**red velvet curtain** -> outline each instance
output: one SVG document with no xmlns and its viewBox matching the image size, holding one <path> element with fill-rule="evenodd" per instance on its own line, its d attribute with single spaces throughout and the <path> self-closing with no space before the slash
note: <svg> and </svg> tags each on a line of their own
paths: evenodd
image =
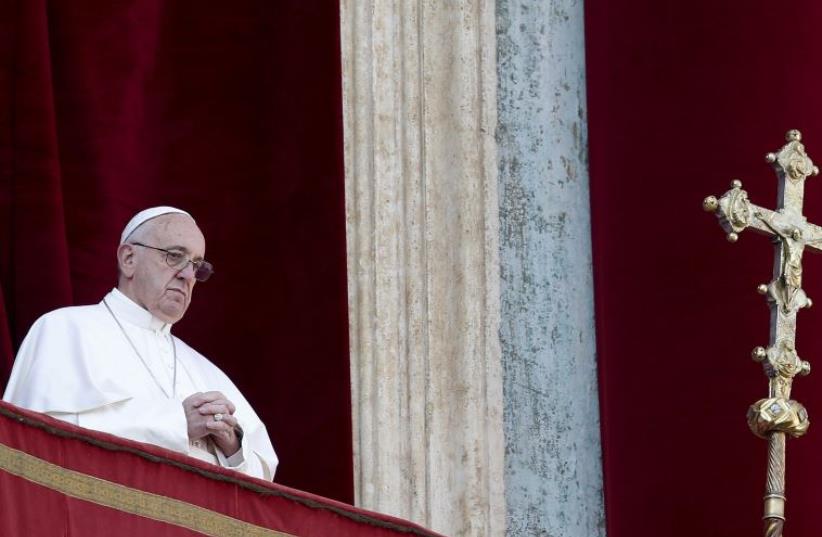
<svg viewBox="0 0 822 537">
<path fill-rule="evenodd" d="M 751 348 L 768 343 L 769 311 L 756 286 L 771 279 L 773 249 L 766 238 L 746 230 L 736 245 L 727 243 L 715 217 L 701 210 L 704 196 L 724 194 L 733 178 L 741 179 L 753 202 L 772 209 L 776 203 L 776 178 L 763 156 L 782 147 L 787 129 L 800 128 L 811 157 L 822 164 L 822 53 L 818 22 L 822 17 L 822 4 L 806 1 L 779 3 L 761 1 L 695 2 L 648 0 L 628 2 L 586 1 L 590 156 L 598 344 L 608 537 L 721 535 L 746 537 L 760 533 L 767 444 L 747 431 L 746 407 L 767 395 L 767 382 L 760 366 L 750 361 Z M 819 487 L 822 480 L 822 431 L 812 425 L 806 438 L 787 441 L 787 534 L 796 537 L 819 534 Z M 799 312 L 798 353 L 818 368 L 822 354 L 822 311 L 816 308 Z M 812 422 L 822 417 L 822 371 L 795 381 L 793 396 L 808 408 Z M 822 258 L 806 252 L 804 286 L 810 298 L 822 298 Z M 810 220 L 822 225 L 822 178 L 811 178 L 806 183 L 805 210 Z"/>
<path fill-rule="evenodd" d="M 224 2 L 141 0 L 4 0 L 0 5 L 0 381 L 5 381 L 15 350 L 32 322 L 45 311 L 62 306 L 97 302 L 115 283 L 115 250 L 123 224 L 139 209 L 166 203 L 190 210 L 207 237 L 207 256 L 217 272 L 207 284 L 198 285 L 190 310 L 175 332 L 222 367 L 240 387 L 266 423 L 282 462 L 276 481 L 347 502 L 353 500 L 347 324 L 338 3 L 334 2 L 243 0 Z"/>
</svg>

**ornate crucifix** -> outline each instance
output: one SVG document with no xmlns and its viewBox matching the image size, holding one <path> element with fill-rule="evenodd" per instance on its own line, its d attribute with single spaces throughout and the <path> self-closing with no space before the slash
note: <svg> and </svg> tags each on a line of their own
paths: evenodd
<svg viewBox="0 0 822 537">
<path fill-rule="evenodd" d="M 798 437 L 807 431 L 809 424 L 807 412 L 801 404 L 790 399 L 791 386 L 795 375 L 807 375 L 810 371 L 809 363 L 800 359 L 796 350 L 796 319 L 799 308 L 811 307 L 811 302 L 801 287 L 803 253 L 806 248 L 816 252 L 822 252 L 822 228 L 808 222 L 802 213 L 805 180 L 810 175 L 817 175 L 820 171 L 806 154 L 799 131 L 791 129 L 786 136 L 787 142 L 777 154 L 767 154 L 766 160 L 772 164 L 778 176 L 778 208 L 772 211 L 750 203 L 740 181 L 733 180 L 731 189 L 719 198 L 708 196 L 702 204 L 706 211 L 715 212 L 730 242 L 736 242 L 739 233 L 748 228 L 770 236 L 775 246 L 775 255 L 772 282 L 758 286 L 758 291 L 766 297 L 772 313 L 769 348 L 756 347 L 752 354 L 755 361 L 762 363 L 769 382 L 769 396 L 754 403 L 748 411 L 748 424 L 755 435 L 768 439 L 768 465 L 764 506 L 765 536 L 781 537 L 785 518 L 785 434 Z"/>
</svg>

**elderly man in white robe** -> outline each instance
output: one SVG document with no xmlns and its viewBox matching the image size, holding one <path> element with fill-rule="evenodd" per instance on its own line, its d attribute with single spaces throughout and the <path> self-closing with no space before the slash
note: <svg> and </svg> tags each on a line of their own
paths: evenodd
<svg viewBox="0 0 822 537">
<path fill-rule="evenodd" d="M 170 332 L 172 325 L 183 317 L 190 303 L 195 283 L 207 280 L 213 269 L 205 259 L 205 238 L 189 213 L 172 207 L 155 207 L 138 213 L 124 228 L 117 254 L 119 273 L 118 287 L 107 294 L 99 304 L 58 309 L 38 318 L 20 347 L 3 400 L 84 427 L 174 450 L 263 479 L 273 480 L 278 460 L 263 424 L 238 389 L 221 370 Z"/>
</svg>

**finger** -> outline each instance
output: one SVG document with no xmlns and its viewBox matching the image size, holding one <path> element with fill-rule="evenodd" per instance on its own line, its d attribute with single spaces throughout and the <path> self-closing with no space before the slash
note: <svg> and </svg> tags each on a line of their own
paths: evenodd
<svg viewBox="0 0 822 537">
<path fill-rule="evenodd" d="M 210 391 L 208 392 L 204 392 L 200 394 L 198 407 L 199 406 L 204 403 L 208 403 L 220 400 L 224 400 L 228 399 L 219 391 Z"/>
<path fill-rule="evenodd" d="M 205 425 L 208 432 L 212 434 L 229 434 L 234 431 L 234 427 L 226 422 L 224 421 L 217 422 L 213 421 L 208 421 Z"/>
<path fill-rule="evenodd" d="M 191 414 L 186 416 L 187 421 L 190 425 L 195 426 L 204 427 L 208 420 L 211 419 L 211 415 L 207 416 L 201 415 L 195 410 Z"/>
<path fill-rule="evenodd" d="M 236 407 L 229 399 L 222 397 L 224 398 L 217 399 L 209 402 L 202 405 L 209 404 L 224 405 L 229 413 L 232 414 L 236 411 Z"/>
<path fill-rule="evenodd" d="M 190 396 L 184 400 L 184 402 L 195 408 L 207 403 L 218 400 L 223 398 L 219 392 L 208 392 L 204 393 L 197 393 Z"/>
<path fill-rule="evenodd" d="M 237 418 L 231 415 L 224 415 L 222 421 L 222 422 L 227 424 L 233 429 L 237 428 L 238 424 L 238 422 Z"/>
<path fill-rule="evenodd" d="M 189 405 L 194 408 L 198 408 L 204 404 L 210 403 L 214 401 L 218 401 L 225 398 L 218 392 L 206 392 L 204 393 L 200 393 L 194 394 L 185 400 L 184 402 L 188 401 Z"/>
<path fill-rule="evenodd" d="M 207 429 L 211 432 L 221 430 L 232 430 L 236 429 L 238 424 L 237 419 L 229 415 L 225 415 L 220 421 L 212 420 L 206 422 L 205 425 Z"/>
<path fill-rule="evenodd" d="M 201 438 L 211 433 L 207 426 L 208 420 L 211 417 L 201 416 L 197 414 L 193 414 L 189 416 L 186 416 L 188 433 L 189 437 L 193 439 Z"/>
<path fill-rule="evenodd" d="M 190 408 L 195 408 L 201 404 L 200 398 L 203 394 L 201 392 L 197 392 L 185 398 L 182 402 L 183 407 L 187 409 Z"/>
<path fill-rule="evenodd" d="M 217 405 L 222 407 L 221 413 L 226 413 L 233 414 L 236 409 L 235 405 L 230 401 L 226 399 L 220 399 L 218 400 L 200 405 L 198 408 L 203 413 L 212 413 L 210 414 L 216 413 L 206 409 L 210 408 L 213 404 L 215 409 Z"/>
<path fill-rule="evenodd" d="M 238 424 L 237 418 L 228 414 L 224 414 L 220 420 L 216 420 L 212 415 L 207 417 L 206 425 L 210 427 L 210 424 L 219 423 L 224 423 L 228 424 L 230 428 L 235 428 Z"/>
<path fill-rule="evenodd" d="M 215 432 L 210 434 L 211 438 L 214 440 L 218 447 L 220 446 L 220 442 L 228 443 L 232 443 L 232 437 L 230 432 Z"/>
<path fill-rule="evenodd" d="M 217 403 L 206 403 L 197 408 L 197 411 L 202 415 L 213 415 L 219 413 L 225 415 L 231 415 L 230 407 L 228 405 Z"/>
</svg>

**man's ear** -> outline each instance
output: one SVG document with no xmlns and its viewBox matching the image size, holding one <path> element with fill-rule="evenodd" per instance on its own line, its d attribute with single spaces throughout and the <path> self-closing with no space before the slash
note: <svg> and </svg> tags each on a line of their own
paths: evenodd
<svg viewBox="0 0 822 537">
<path fill-rule="evenodd" d="M 136 257 L 133 245 L 127 244 L 121 244 L 118 248 L 117 252 L 118 264 L 121 273 L 128 278 L 132 277 L 136 268 Z"/>
</svg>

